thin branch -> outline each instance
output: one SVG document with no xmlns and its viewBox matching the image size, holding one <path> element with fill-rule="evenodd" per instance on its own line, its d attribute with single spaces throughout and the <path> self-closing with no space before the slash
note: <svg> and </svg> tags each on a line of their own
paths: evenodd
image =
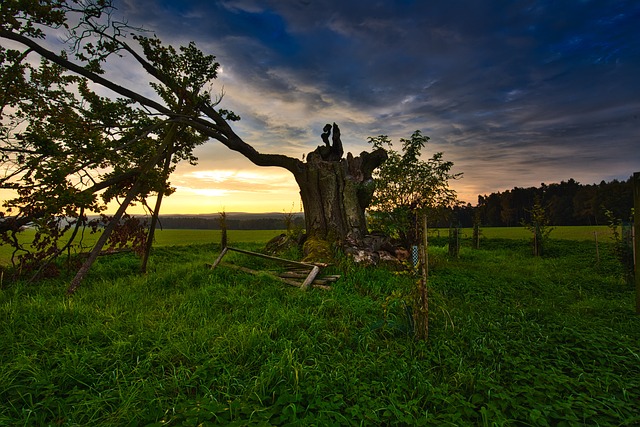
<svg viewBox="0 0 640 427">
<path fill-rule="evenodd" d="M 0 28 L 0 37 L 15 41 L 28 47 L 43 57 L 67 69 L 119 94 L 151 108 L 168 116 L 172 116 L 173 112 L 161 104 L 122 86 L 118 85 L 99 75 L 62 57 L 47 49 L 25 36 Z"/>
</svg>

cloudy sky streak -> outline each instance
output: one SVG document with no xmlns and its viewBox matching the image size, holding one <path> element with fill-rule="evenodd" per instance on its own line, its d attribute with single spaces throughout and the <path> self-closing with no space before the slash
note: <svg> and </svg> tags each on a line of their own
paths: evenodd
<svg viewBox="0 0 640 427">
<path fill-rule="evenodd" d="M 259 150 L 301 157 L 319 145 L 322 125 L 335 121 L 340 125 L 346 150 L 357 153 L 368 148 L 366 137 L 387 134 L 395 141 L 419 129 L 431 137 L 426 154 L 441 150 L 465 176 L 453 185 L 463 200 L 476 204 L 478 194 L 574 179 L 584 184 L 614 179 L 625 179 L 640 168 L 640 82 L 640 3 L 633 1 L 343 1 L 327 0 L 229 1 L 117 0 L 118 13 L 134 25 L 143 25 L 167 42 L 185 44 L 194 40 L 203 51 L 216 55 L 222 69 L 214 90 L 224 90 L 223 107 L 233 110 L 243 118 L 234 125 L 239 135 Z M 198 150 L 199 167 L 181 167 L 171 181 L 179 191 L 167 200 L 164 211 L 197 210 L 202 212 L 229 211 L 282 211 L 298 205 L 297 186 L 285 171 L 255 167 L 247 160 L 213 141 Z"/>
</svg>

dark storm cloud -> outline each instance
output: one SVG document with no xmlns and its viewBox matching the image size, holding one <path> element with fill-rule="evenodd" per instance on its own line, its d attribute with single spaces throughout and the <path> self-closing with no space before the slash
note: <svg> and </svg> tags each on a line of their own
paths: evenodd
<svg viewBox="0 0 640 427">
<path fill-rule="evenodd" d="M 212 46 L 225 70 L 263 97 L 279 102 L 303 105 L 310 118 L 302 123 L 279 123 L 247 103 L 244 112 L 255 115 L 250 125 L 266 128 L 265 132 L 294 139 L 316 134 L 307 127 L 334 120 L 343 123 L 343 135 L 354 134 L 361 138 L 382 133 L 397 137 L 408 136 L 417 128 L 431 136 L 434 146 L 456 161 L 469 180 L 484 176 L 483 168 L 500 169 L 505 176 L 486 181 L 484 186 L 474 183 L 477 190 L 487 192 L 573 177 L 586 184 L 607 177 L 625 178 L 640 167 L 640 151 L 635 148 L 640 130 L 640 84 L 637 76 L 640 69 L 640 3 L 633 1 L 455 1 L 439 2 L 413 1 L 312 1 L 308 0 L 272 1 L 165 1 L 158 3 L 133 2 L 121 9 L 132 12 L 131 22 L 145 21 L 164 38 L 196 41 L 199 45 Z M 528 168 L 528 182 L 518 182 L 523 168 Z"/>
</svg>

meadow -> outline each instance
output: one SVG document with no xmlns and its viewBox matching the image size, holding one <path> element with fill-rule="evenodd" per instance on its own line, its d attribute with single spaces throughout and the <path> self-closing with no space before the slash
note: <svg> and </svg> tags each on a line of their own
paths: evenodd
<svg viewBox="0 0 640 427">
<path fill-rule="evenodd" d="M 182 245 L 200 245 L 220 242 L 221 234 L 220 230 L 200 230 L 178 229 L 156 230 L 154 241 L 154 246 L 158 247 Z M 241 243 L 254 242 L 266 242 L 284 231 L 275 230 L 229 230 L 229 238 L 231 242 Z M 77 244 L 73 246 L 73 252 L 80 252 L 79 246 L 82 246 L 84 251 L 88 251 L 97 239 L 98 234 L 87 234 L 82 240 L 81 245 Z M 11 262 L 11 257 L 14 249 L 7 245 L 0 245 L 0 265 L 9 265 Z M 22 242 L 28 242 L 32 240 L 35 233 L 34 229 L 27 229 L 19 234 L 19 240 Z"/>
<path fill-rule="evenodd" d="M 155 235 L 155 247 L 161 247 L 166 246 L 204 244 L 220 242 L 221 234 L 220 230 L 158 229 Z M 590 240 L 595 242 L 596 232 L 599 240 L 607 242 L 611 235 L 611 230 L 606 226 L 568 226 L 553 228 L 553 239 L 574 240 Z M 284 232 L 279 230 L 229 230 L 229 242 L 243 243 L 258 242 L 265 242 Z M 529 232 L 522 227 L 484 227 L 482 231 L 482 236 L 487 239 L 525 239 L 529 237 Z M 0 245 L 0 265 L 9 265 L 13 249 L 6 245 Z M 94 244 L 98 236 L 94 234 L 86 234 L 82 241 L 82 245 L 86 251 Z M 28 229 L 20 234 L 20 240 L 27 242 L 32 240 L 35 230 Z M 429 231 L 432 237 L 448 236 L 448 229 L 434 229 Z M 473 234 L 470 228 L 462 229 L 463 236 L 469 237 Z M 78 252 L 78 244 L 73 248 Z"/>
<path fill-rule="evenodd" d="M 344 259 L 327 270 L 342 276 L 329 292 L 315 289 L 305 292 L 262 275 L 255 276 L 222 266 L 212 271 L 206 267 L 221 251 L 216 237 L 186 245 L 172 245 L 169 230 L 160 233 L 147 276 L 138 274 L 139 260 L 131 253 L 101 257 L 77 294 L 70 298 L 63 296 L 71 273 L 36 284 L 5 283 L 0 291 L 0 425 L 153 425 L 157 426 L 200 425 L 387 425 L 630 426 L 640 424 L 640 317 L 634 314 L 634 290 L 624 282 L 622 270 L 606 238 L 601 239 L 598 258 L 588 229 L 584 238 L 552 237 L 544 257 L 534 259 L 527 236 L 494 237 L 486 228 L 480 249 L 474 250 L 468 237 L 463 239 L 459 258 L 449 258 L 446 239 L 434 232 L 430 241 L 430 340 L 417 342 L 411 334 L 410 297 L 416 279 L 384 269 L 361 268 Z M 243 239 L 234 233 L 229 236 L 235 246 L 258 251 L 270 236 Z M 228 260 L 248 267 L 270 267 L 236 252 Z M 194 238 L 210 238 L 198 230 Z"/>
</svg>

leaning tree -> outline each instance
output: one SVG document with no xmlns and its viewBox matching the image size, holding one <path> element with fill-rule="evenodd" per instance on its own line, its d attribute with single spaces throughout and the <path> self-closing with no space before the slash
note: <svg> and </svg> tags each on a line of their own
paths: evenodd
<svg viewBox="0 0 640 427">
<path fill-rule="evenodd" d="M 113 19 L 114 8 L 109 0 L 50 0 L 35 2 L 4 0 L 0 5 L 0 37 L 11 43 L 0 47 L 0 81 L 3 91 L 0 106 L 1 119 L 0 154 L 4 175 L 0 177 L 0 188 L 16 190 L 16 198 L 4 202 L 11 214 L 0 219 L 0 229 L 6 241 L 17 242 L 9 234 L 25 224 L 35 224 L 57 234 L 61 224 L 84 224 L 87 211 L 103 211 L 107 202 L 115 200 L 121 205 L 72 283 L 70 291 L 75 289 L 106 241 L 121 224 L 128 205 L 133 202 L 145 203 L 149 195 L 158 194 L 156 205 L 149 208 L 156 220 L 163 194 L 171 194 L 169 176 L 178 161 L 196 162 L 193 149 L 210 138 L 241 154 L 256 165 L 281 167 L 291 172 L 299 186 L 305 215 L 307 234 L 317 239 L 335 241 L 358 240 L 366 234 L 365 210 L 370 203 L 374 191 L 372 172 L 387 159 L 386 151 L 381 148 L 355 156 L 344 153 L 338 125 L 326 125 L 321 136 L 323 142 L 303 161 L 286 155 L 261 153 L 235 133 L 230 123 L 239 119 L 233 112 L 220 108 L 221 96 L 212 96 L 210 82 L 217 77 L 218 64 L 214 56 L 204 54 L 193 43 L 176 49 L 144 31 Z M 107 71 L 119 61 L 126 61 L 126 67 L 139 67 L 148 77 L 149 83 L 158 96 L 152 98 L 113 79 Z M 50 39 L 66 33 L 65 50 L 58 52 L 51 47 Z M 98 86 L 111 92 L 109 97 L 98 96 L 95 91 Z M 56 247 L 49 255 L 56 256 L 62 250 Z M 153 233 L 153 221 L 148 244 Z"/>
</svg>

